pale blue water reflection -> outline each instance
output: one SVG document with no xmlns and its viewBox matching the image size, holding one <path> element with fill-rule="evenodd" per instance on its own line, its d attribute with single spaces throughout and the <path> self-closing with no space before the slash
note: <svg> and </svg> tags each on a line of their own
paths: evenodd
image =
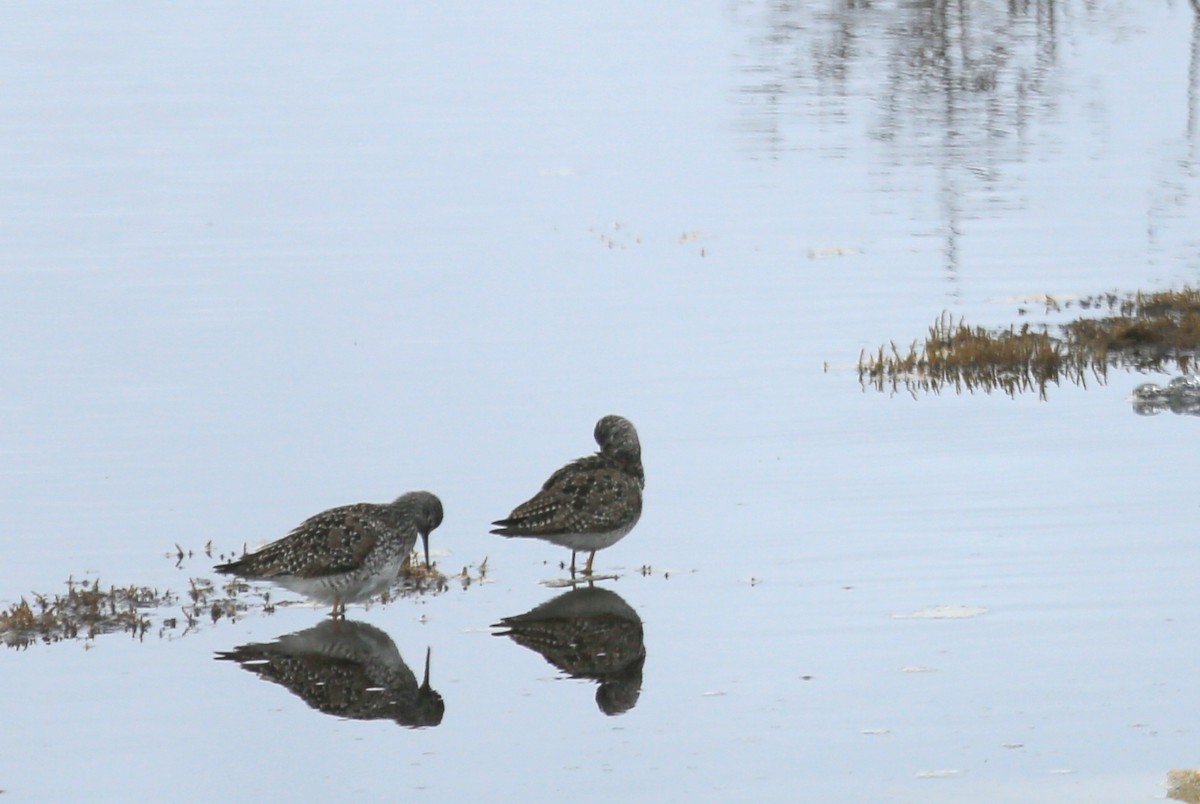
<svg viewBox="0 0 1200 804">
<path fill-rule="evenodd" d="M 186 590 L 188 578 L 212 575 L 208 560 L 165 558 L 175 545 L 234 554 L 329 506 L 428 487 L 446 504 L 433 555 L 445 572 L 488 564 L 487 581 L 349 612 L 386 634 L 414 672 L 425 649 L 445 714 L 436 729 L 331 717 L 212 656 L 315 627 L 324 613 L 298 605 L 166 636 L 37 646 L 0 657 L 10 694 L 0 744 L 0 788 L 13 800 L 252 798 L 635 799 L 649 795 L 727 800 L 1144 801 L 1163 798 L 1168 770 L 1193 765 L 1198 680 L 1185 657 L 1198 636 L 1192 417 L 1129 415 L 1134 375 L 1114 373 L 1105 387 L 1054 389 L 1049 399 L 862 394 L 851 367 L 861 348 L 920 334 L 946 307 L 980 325 L 1010 322 L 1020 297 L 1197 283 L 1196 25 L 1188 3 L 1064 4 L 1046 1 L 932 14 L 937 4 L 595 6 L 181 5 L 37 5 L 5 12 L 0 135 L 7 173 L 0 195 L 0 372 L 5 378 L 0 495 L 6 528 L 0 602 L 55 589 L 71 574 Z M 549 601 L 561 550 L 488 535 L 488 524 L 612 409 L 637 422 L 644 450 L 647 501 L 636 531 L 601 555 L 621 577 L 605 585 L 638 614 L 647 651 L 636 704 L 615 718 L 597 711 L 594 680 L 572 677 L 489 627 Z M 947 620 L 908 614 L 982 609 L 980 616 Z"/>
</svg>

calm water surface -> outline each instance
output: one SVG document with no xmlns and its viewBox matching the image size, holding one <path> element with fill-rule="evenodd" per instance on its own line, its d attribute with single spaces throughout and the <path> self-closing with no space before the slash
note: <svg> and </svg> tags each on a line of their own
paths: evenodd
<svg viewBox="0 0 1200 804">
<path fill-rule="evenodd" d="M 518 6 L 352 4 L 45 4 L 5 10 L 0 56 L 0 296 L 2 603 L 64 590 L 67 577 L 185 591 L 213 573 L 203 545 L 227 554 L 275 537 L 324 508 L 426 487 L 441 495 L 448 516 L 431 541 L 440 567 L 474 577 L 443 592 L 349 608 L 354 626 L 331 636 L 322 610 L 295 604 L 184 630 L 179 603 L 149 613 L 155 626 L 140 641 L 121 634 L 4 650 L 0 788 L 13 801 L 158 799 L 499 800 L 1112 801 L 1164 800 L 1169 770 L 1196 766 L 1198 610 L 1194 419 L 1133 416 L 1128 394 L 1145 377 L 1114 371 L 1105 383 L 1050 388 L 1047 396 L 864 393 L 853 368 L 860 350 L 921 337 L 943 310 L 990 327 L 1043 317 L 1030 295 L 1167 289 L 1200 282 L 1200 24 L 1188 2 L 938 3 Z M 561 463 L 590 451 L 593 422 L 610 411 L 628 416 L 640 429 L 647 477 L 645 516 L 631 536 L 597 556 L 602 591 L 557 600 L 565 549 L 486 532 Z M 491 626 L 542 607 L 571 611 L 570 651 L 544 654 Z M 195 552 L 176 567 L 175 544 Z"/>
</svg>

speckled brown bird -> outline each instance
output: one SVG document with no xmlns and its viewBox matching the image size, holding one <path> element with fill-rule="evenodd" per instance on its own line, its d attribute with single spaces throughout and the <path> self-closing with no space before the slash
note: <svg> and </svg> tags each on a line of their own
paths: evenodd
<svg viewBox="0 0 1200 804">
<path fill-rule="evenodd" d="M 576 573 L 576 551 L 591 551 L 583 574 L 591 575 L 596 551 L 613 545 L 631 531 L 638 521 L 642 510 L 644 479 L 639 438 L 633 424 L 621 416 L 609 415 L 599 419 L 593 435 L 600 448 L 599 453 L 578 459 L 555 472 L 536 495 L 513 510 L 508 518 L 492 522 L 499 527 L 490 532 L 508 537 L 539 538 L 572 550 L 571 573 Z"/>
<path fill-rule="evenodd" d="M 388 504 L 361 503 L 333 508 L 310 517 L 284 537 L 240 559 L 215 566 L 216 571 L 252 579 L 269 581 L 333 607 L 332 617 L 344 617 L 346 604 L 366 599 L 388 588 L 397 578 L 402 565 L 412 551 L 419 535 L 423 543 L 426 568 L 429 564 L 428 535 L 443 521 L 443 507 L 438 497 L 427 491 L 408 492 Z"/>
</svg>

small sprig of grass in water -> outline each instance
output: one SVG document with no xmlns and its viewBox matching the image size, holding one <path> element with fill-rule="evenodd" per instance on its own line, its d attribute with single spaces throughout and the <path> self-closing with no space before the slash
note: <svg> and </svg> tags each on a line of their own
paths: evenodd
<svg viewBox="0 0 1200 804">
<path fill-rule="evenodd" d="M 400 569 L 399 582 L 392 587 L 384 597 L 385 603 L 391 599 L 416 596 L 426 594 L 437 594 L 448 590 L 448 578 L 440 571 L 436 560 L 427 568 L 420 552 L 414 551 L 408 557 Z"/>
<path fill-rule="evenodd" d="M 420 552 L 413 551 L 402 566 L 398 583 L 390 592 L 391 598 L 441 593 L 447 591 L 451 580 L 457 580 L 464 590 L 472 585 L 487 582 L 488 557 L 476 565 L 466 565 L 458 572 L 452 575 L 443 574 L 435 560 L 427 569 Z"/>
<path fill-rule="evenodd" d="M 1190 289 L 1124 296 L 1107 294 L 1062 304 L 1047 296 L 1046 312 L 1057 312 L 1076 303 L 1083 309 L 1107 308 L 1116 315 L 1101 318 L 1083 317 L 1058 326 L 1058 334 L 1052 334 L 1049 326 L 1014 325 L 1002 330 L 971 326 L 945 312 L 931 327 L 923 342 L 914 341 L 904 353 L 893 343 L 870 354 L 861 352 L 858 364 L 860 385 L 880 391 L 905 389 L 915 397 L 920 392 L 938 393 L 949 386 L 957 392 L 1000 390 L 1011 396 L 1036 390 L 1043 399 L 1049 385 L 1066 381 L 1086 387 L 1089 376 L 1104 384 L 1109 367 L 1131 368 L 1141 371 L 1189 370 L 1200 351 L 1200 290 Z"/>
<path fill-rule="evenodd" d="M 463 591 L 475 584 L 487 583 L 488 561 L 486 555 L 482 562 L 474 566 L 474 573 L 471 566 L 464 566 L 460 572 L 454 576 L 459 582 Z"/>
</svg>

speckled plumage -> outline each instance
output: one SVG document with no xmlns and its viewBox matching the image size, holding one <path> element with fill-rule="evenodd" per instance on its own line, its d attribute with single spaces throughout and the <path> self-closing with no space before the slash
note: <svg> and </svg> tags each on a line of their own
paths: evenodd
<svg viewBox="0 0 1200 804">
<path fill-rule="evenodd" d="M 508 518 L 496 521 L 493 533 L 509 537 L 539 538 L 572 550 L 571 572 L 575 573 L 575 552 L 586 549 L 590 554 L 584 573 L 590 575 L 596 551 L 613 545 L 631 531 L 641 516 L 644 479 L 639 439 L 633 424 L 623 417 L 610 415 L 600 419 L 595 428 L 594 437 L 601 449 L 598 453 L 576 460 L 555 472 L 534 497 L 514 509 Z"/>
<path fill-rule="evenodd" d="M 346 603 L 359 601 L 383 591 L 395 580 L 404 561 L 412 551 L 419 535 L 423 542 L 426 566 L 429 565 L 428 536 L 443 520 L 443 509 L 440 500 L 429 491 L 408 492 L 388 504 L 361 503 L 333 508 L 310 517 L 284 537 L 240 559 L 216 566 L 216 571 L 246 578 L 267 580 L 325 603 L 332 603 L 334 616 L 344 615 Z"/>
<path fill-rule="evenodd" d="M 507 629 L 496 632 L 496 636 L 507 636 L 515 642 L 540 654 L 551 664 L 573 677 L 592 679 L 600 683 L 596 696 L 597 705 L 607 715 L 617 715 L 631 709 L 639 698 L 646 655 L 642 622 L 636 611 L 620 596 L 609 590 L 589 586 L 567 592 L 523 614 L 504 618 L 492 627 Z"/>
<path fill-rule="evenodd" d="M 413 671 L 404 661 L 391 638 L 381 630 L 365 623 L 328 620 L 312 628 L 280 637 L 273 642 L 242 645 L 231 651 L 217 653 L 216 659 L 233 661 L 264 679 L 284 686 L 316 710 L 339 717 L 361 720 L 390 719 L 403 726 L 415 728 L 438 725 L 444 716 L 444 704 L 440 695 L 429 686 L 430 654 L 426 651 L 423 682 L 418 683 Z"/>
</svg>

